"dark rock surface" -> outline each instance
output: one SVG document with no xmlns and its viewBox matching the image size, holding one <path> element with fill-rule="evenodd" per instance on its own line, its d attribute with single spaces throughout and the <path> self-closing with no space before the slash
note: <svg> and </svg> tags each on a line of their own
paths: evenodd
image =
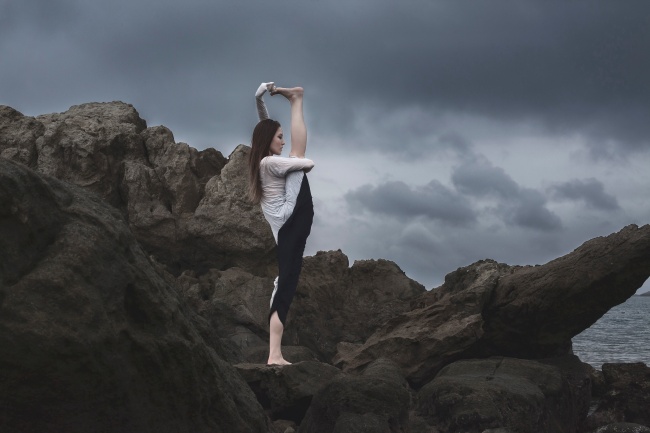
<svg viewBox="0 0 650 433">
<path fill-rule="evenodd" d="M 0 106 L 0 156 L 17 161 L 39 172 L 73 183 L 97 194 L 122 212 L 139 243 L 176 275 L 187 268 L 203 272 L 210 268 L 221 269 L 238 266 L 260 275 L 270 274 L 274 261 L 274 240 L 259 208 L 246 200 L 245 161 L 248 149 L 245 145 L 238 147 L 227 160 L 217 151 L 210 148 L 200 152 L 184 143 L 176 143 L 170 130 L 162 126 L 148 128 L 132 105 L 119 102 L 91 103 L 74 106 L 64 113 L 28 117 L 7 106 Z"/>
<path fill-rule="evenodd" d="M 603 385 L 597 396 L 599 400 L 597 407 L 587 420 L 586 429 L 591 430 L 608 424 L 625 422 L 638 424 L 650 427 L 650 367 L 643 363 L 626 364 L 622 363 L 607 363 L 602 366 Z"/>
<path fill-rule="evenodd" d="M 251 388 L 265 409 L 269 411 L 271 418 L 275 420 L 279 419 L 288 420 L 300 423 L 312 401 L 313 396 L 336 376 L 341 374 L 340 370 L 328 364 L 311 361 L 305 361 L 282 367 L 274 366 L 267 366 L 263 364 L 236 364 L 236 368 Z"/>
<path fill-rule="evenodd" d="M 238 373 L 205 343 L 194 326 L 193 313 L 184 305 L 175 289 L 167 284 L 154 269 L 118 212 L 99 198 L 76 187 L 36 173 L 19 164 L 0 158 L 0 379 L 0 425 L 3 431 L 128 432 L 267 432 L 268 422 L 261 407 Z"/>
<path fill-rule="evenodd" d="M 614 423 L 601 427 L 594 431 L 594 433 L 650 433 L 650 428 L 642 425 L 631 423 Z"/>
<path fill-rule="evenodd" d="M 350 268 L 348 258 L 340 251 L 318 252 L 315 256 L 305 258 L 297 293 L 288 316 L 287 329 L 283 337 L 284 344 L 290 347 L 304 347 L 299 353 L 295 348 L 285 352 L 288 361 L 315 360 L 330 361 L 340 341 L 362 343 L 379 326 L 390 318 L 408 309 L 410 301 L 425 292 L 423 287 L 409 278 L 392 262 L 385 260 L 371 260 L 357 261 Z M 178 283 L 186 300 L 215 330 L 222 346 L 229 348 L 228 360 L 235 363 L 249 362 L 260 363 L 267 361 L 262 355 L 268 355 L 268 332 L 267 315 L 270 297 L 273 289 L 273 278 L 255 276 L 238 267 L 222 271 L 212 270 L 198 277 L 194 271 L 187 271 L 178 277 Z"/>
<path fill-rule="evenodd" d="M 380 326 L 391 318 L 408 310 L 412 300 L 425 292 L 424 287 L 406 276 L 402 270 L 393 262 L 386 260 L 368 260 L 356 261 L 350 268 L 348 258 L 340 251 L 319 252 L 314 256 L 305 258 L 299 286 L 289 316 L 285 340 L 290 344 L 307 346 L 322 359 L 330 362 L 336 351 L 336 346 L 341 342 L 362 343 Z"/>
<path fill-rule="evenodd" d="M 591 325 L 610 308 L 621 303 L 634 294 L 650 275 L 650 225 L 639 227 L 631 225 L 609 236 L 592 239 L 567 255 L 541 266 L 511 267 L 487 259 L 450 273 L 441 287 L 425 294 L 414 302 L 414 309 L 396 317 L 380 328 L 361 346 L 342 346 L 334 361 L 346 370 L 353 372 L 377 357 L 391 358 L 405 369 L 409 381 L 417 386 L 429 380 L 445 365 L 454 359 L 498 355 L 536 359 L 570 353 L 572 337 Z"/>
<path fill-rule="evenodd" d="M 312 403 L 300 426 L 299 433 L 344 432 L 406 432 L 408 427 L 410 400 L 410 392 L 400 368 L 390 361 L 383 359 L 378 359 L 369 365 L 362 375 L 338 375 L 314 396 Z"/>
<path fill-rule="evenodd" d="M 491 358 L 480 360 L 461 360 L 448 365 L 440 371 L 434 380 L 423 387 L 418 394 L 418 413 L 430 423 L 443 431 L 460 431 L 470 433 L 480 433 L 487 429 L 507 428 L 520 433 L 564 433 L 575 432 L 581 422 L 586 409 L 571 391 L 569 382 L 558 367 L 530 360 L 507 358 Z M 581 364 L 577 358 L 568 362 Z M 588 374 L 585 368 L 584 377 Z"/>
</svg>

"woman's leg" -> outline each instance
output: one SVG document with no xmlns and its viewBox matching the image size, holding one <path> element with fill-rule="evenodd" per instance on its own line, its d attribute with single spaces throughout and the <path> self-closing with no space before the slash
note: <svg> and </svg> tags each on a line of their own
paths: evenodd
<svg viewBox="0 0 650 433">
<path fill-rule="evenodd" d="M 286 365 L 291 364 L 283 358 L 281 351 L 281 343 L 284 327 L 278 316 L 278 312 L 276 310 L 272 315 L 270 321 L 270 339 L 269 356 L 267 364 Z"/>
<path fill-rule="evenodd" d="M 306 149 L 307 139 L 307 129 L 304 121 L 303 108 L 303 99 L 304 91 L 302 87 L 286 88 L 278 88 L 272 89 L 271 95 L 280 94 L 289 100 L 291 107 L 291 145 L 290 156 L 295 156 L 300 158 L 304 158 Z"/>
</svg>

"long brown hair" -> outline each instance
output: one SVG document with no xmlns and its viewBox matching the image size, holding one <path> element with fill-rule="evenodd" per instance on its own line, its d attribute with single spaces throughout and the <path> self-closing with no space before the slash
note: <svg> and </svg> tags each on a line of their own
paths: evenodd
<svg viewBox="0 0 650 433">
<path fill-rule="evenodd" d="M 260 176 L 260 163 L 263 158 L 269 155 L 271 143 L 278 129 L 281 126 L 279 122 L 271 119 L 266 119 L 259 122 L 255 127 L 252 135 L 251 144 L 251 150 L 249 154 L 249 198 L 254 203 L 259 203 L 262 197 L 263 193 Z"/>
</svg>

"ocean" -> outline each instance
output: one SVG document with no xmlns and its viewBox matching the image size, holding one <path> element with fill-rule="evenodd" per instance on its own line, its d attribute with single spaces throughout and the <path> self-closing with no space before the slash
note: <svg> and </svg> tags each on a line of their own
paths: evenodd
<svg viewBox="0 0 650 433">
<path fill-rule="evenodd" d="M 618 362 L 643 362 L 650 366 L 650 296 L 633 296 L 625 302 L 611 309 L 592 326 L 573 338 L 573 352 L 584 362 L 588 363 L 599 370 L 603 363 Z"/>
</svg>

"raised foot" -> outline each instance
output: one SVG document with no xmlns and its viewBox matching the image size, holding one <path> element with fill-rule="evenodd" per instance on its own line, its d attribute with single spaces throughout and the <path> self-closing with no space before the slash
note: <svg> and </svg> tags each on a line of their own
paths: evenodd
<svg viewBox="0 0 650 433">
<path fill-rule="evenodd" d="M 291 101 L 297 99 L 301 99 L 304 94 L 304 90 L 302 87 L 284 88 L 280 87 L 276 87 L 271 90 L 271 95 L 279 94 Z"/>
</svg>

